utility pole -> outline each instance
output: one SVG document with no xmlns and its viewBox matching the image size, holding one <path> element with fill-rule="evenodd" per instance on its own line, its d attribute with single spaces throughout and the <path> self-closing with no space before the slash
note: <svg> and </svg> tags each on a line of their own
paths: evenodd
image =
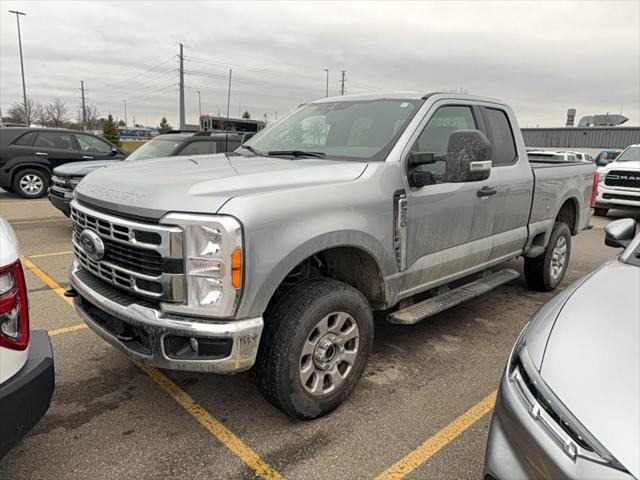
<svg viewBox="0 0 640 480">
<path fill-rule="evenodd" d="M 184 130 L 186 126 L 185 119 L 184 89 L 184 66 L 183 45 L 181 42 L 179 45 L 179 58 L 180 62 L 179 63 L 179 118 L 180 130 Z"/>
<path fill-rule="evenodd" d="M 346 72 L 347 71 L 343 70 L 341 72 L 341 95 L 344 95 L 345 93 L 345 82 L 346 78 L 345 77 Z"/>
<path fill-rule="evenodd" d="M 124 108 L 124 120 L 125 126 L 128 126 L 127 117 L 127 111 L 126 100 L 123 100 Z"/>
<path fill-rule="evenodd" d="M 81 80 L 81 87 L 82 109 L 82 129 L 84 132 L 87 128 L 86 110 L 85 97 L 84 82 L 85 81 Z"/>
<path fill-rule="evenodd" d="M 15 10 L 10 10 L 9 13 L 16 14 L 17 26 L 19 45 L 19 49 L 22 79 L 23 95 L 25 114 L 25 124 L 28 128 L 30 124 L 30 113 L 28 109 L 25 81 L 24 69 L 22 47 L 21 40 L 21 36 L 19 15 L 26 16 L 26 13 Z"/>
<path fill-rule="evenodd" d="M 329 95 L 329 70 L 330 69 L 326 68 L 324 70 L 326 73 L 326 82 L 325 97 L 328 97 Z"/>
<path fill-rule="evenodd" d="M 230 69 L 229 72 L 228 99 L 227 97 L 227 108 L 225 128 L 225 151 L 228 151 L 228 134 L 229 124 L 228 126 L 230 111 L 230 103 L 231 87 L 232 73 L 232 69 Z"/>
<path fill-rule="evenodd" d="M 201 101 L 201 90 L 200 92 L 199 90 L 195 92 L 198 94 L 198 99 L 199 121 L 200 123 L 200 118 L 202 114 Z"/>
</svg>

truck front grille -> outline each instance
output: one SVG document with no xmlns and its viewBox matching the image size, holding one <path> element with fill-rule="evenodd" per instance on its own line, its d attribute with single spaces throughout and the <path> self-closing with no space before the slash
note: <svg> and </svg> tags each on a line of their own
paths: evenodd
<svg viewBox="0 0 640 480">
<path fill-rule="evenodd" d="M 143 223 L 117 217 L 93 210 L 74 201 L 71 208 L 71 218 L 73 222 L 73 243 L 75 255 L 79 263 L 96 277 L 112 285 L 137 295 L 166 301 L 181 302 L 184 297 L 184 273 L 182 249 L 182 230 L 177 227 Z M 104 248 L 104 253 L 99 257 L 86 250 L 81 241 L 81 235 L 86 229 L 97 234 Z"/>
<path fill-rule="evenodd" d="M 640 188 L 640 172 L 629 171 L 619 170 L 613 170 L 608 172 L 605 179 L 605 185 L 610 186 L 624 187 L 631 188 Z"/>
</svg>

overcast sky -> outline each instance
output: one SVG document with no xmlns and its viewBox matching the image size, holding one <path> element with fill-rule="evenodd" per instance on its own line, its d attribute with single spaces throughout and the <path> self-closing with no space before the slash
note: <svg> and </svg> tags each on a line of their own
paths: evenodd
<svg viewBox="0 0 640 480">
<path fill-rule="evenodd" d="M 621 113 L 630 118 L 629 125 L 640 125 L 640 1 L 434 2 L 222 2 L 188 1 L 98 2 L 24 1 L 0 0 L 0 104 L 3 114 L 11 104 L 22 99 L 16 20 L 7 10 L 20 10 L 28 13 L 21 20 L 27 94 L 44 104 L 59 96 L 75 112 L 80 102 L 80 80 L 85 80 L 87 103 L 96 105 L 101 113 L 123 118 L 123 98 L 127 102 L 128 120 L 155 126 L 164 114 L 174 126 L 178 121 L 178 43 L 184 43 L 187 123 L 197 123 L 199 89 L 203 112 L 225 112 L 228 69 L 233 68 L 231 116 L 246 108 L 255 117 L 280 115 L 302 102 L 325 96 L 325 67 L 330 69 L 329 94 L 339 94 L 341 70 L 346 70 L 346 93 L 378 91 L 463 89 L 470 93 L 503 98 L 515 108 L 522 126 L 561 126 L 569 107 L 577 108 L 577 117 L 601 113 Z"/>
</svg>

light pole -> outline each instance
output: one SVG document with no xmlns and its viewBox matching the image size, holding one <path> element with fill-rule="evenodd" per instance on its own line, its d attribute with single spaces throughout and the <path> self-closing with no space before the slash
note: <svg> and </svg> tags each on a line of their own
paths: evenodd
<svg viewBox="0 0 640 480">
<path fill-rule="evenodd" d="M 326 83 L 325 96 L 328 97 L 329 85 L 329 70 L 330 69 L 326 68 L 324 70 L 326 73 Z"/>
<path fill-rule="evenodd" d="M 199 115 L 199 119 L 198 117 L 199 122 L 201 121 L 200 118 L 202 116 L 201 101 L 201 91 L 198 90 L 197 92 L 198 96 Z"/>
<path fill-rule="evenodd" d="M 126 100 L 123 100 L 124 108 L 124 120 L 125 126 L 128 126 L 127 117 Z"/>
<path fill-rule="evenodd" d="M 17 26 L 19 45 L 19 49 L 21 69 L 22 79 L 23 95 L 25 115 L 25 125 L 28 127 L 30 124 L 30 113 L 28 110 L 24 70 L 23 57 L 21 41 L 21 36 L 19 15 L 26 16 L 26 13 L 13 10 L 9 10 L 10 13 L 16 14 Z"/>
</svg>

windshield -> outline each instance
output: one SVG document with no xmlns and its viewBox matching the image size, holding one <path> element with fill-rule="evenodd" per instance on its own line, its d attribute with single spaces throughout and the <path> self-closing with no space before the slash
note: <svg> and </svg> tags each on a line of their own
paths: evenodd
<svg viewBox="0 0 640 480">
<path fill-rule="evenodd" d="M 259 133 L 246 143 L 254 154 L 291 155 L 295 158 L 304 157 L 306 152 L 310 152 L 309 156 L 335 158 L 345 160 L 375 161 L 384 159 L 403 130 L 421 104 L 421 100 L 387 99 L 380 99 L 371 101 L 343 101 L 305 105 L 269 128 Z"/>
<path fill-rule="evenodd" d="M 177 147 L 183 143 L 183 140 L 154 139 L 147 142 L 132 153 L 124 160 L 129 161 L 134 161 L 158 157 L 170 156 L 174 152 Z"/>
<path fill-rule="evenodd" d="M 640 161 L 640 146 L 634 146 L 628 148 L 624 151 L 617 157 L 615 161 L 617 162 L 636 161 Z"/>
</svg>

